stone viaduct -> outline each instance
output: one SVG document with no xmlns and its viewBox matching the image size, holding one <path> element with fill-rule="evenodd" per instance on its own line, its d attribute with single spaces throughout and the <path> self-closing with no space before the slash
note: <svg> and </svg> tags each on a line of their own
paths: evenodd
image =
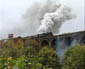
<svg viewBox="0 0 85 69">
<path fill-rule="evenodd" d="M 53 37 L 52 33 L 48 33 L 40 34 L 32 37 L 35 38 L 38 42 L 40 47 L 46 46 L 47 44 L 47 46 L 55 48 L 55 45 L 59 45 L 62 44 L 64 46 L 69 46 L 74 45 L 78 43 L 82 44 L 80 45 L 85 44 L 85 31 L 78 31 L 80 32 L 68 33 L 54 36 Z"/>
<path fill-rule="evenodd" d="M 5 41 L 5 39 L 1 41 L 0 42 L 0 47 L 4 45 L 1 45 L 5 43 L 4 42 L 10 39 L 11 37 L 15 42 L 16 38 L 18 40 L 23 40 L 25 45 L 27 41 L 27 43 L 28 43 L 30 39 L 31 38 L 37 41 L 39 45 L 40 49 L 41 48 L 44 46 L 48 46 L 54 48 L 56 48 L 56 46 L 64 46 L 61 48 L 68 46 L 76 45 L 78 43 L 82 44 L 80 45 L 85 44 L 85 31 L 78 31 L 80 32 L 76 32 L 63 34 L 59 35 L 61 34 L 57 35 L 52 35 L 52 33 L 48 33 L 40 34 L 34 36 L 30 36 L 22 38 L 22 37 L 13 38 L 13 37 L 12 33 L 9 38 L 9 39 L 6 39 Z"/>
</svg>

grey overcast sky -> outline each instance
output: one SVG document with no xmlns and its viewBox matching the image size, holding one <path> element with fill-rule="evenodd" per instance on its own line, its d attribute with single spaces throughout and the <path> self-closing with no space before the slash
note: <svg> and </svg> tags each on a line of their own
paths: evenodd
<svg viewBox="0 0 85 69">
<path fill-rule="evenodd" d="M 0 0 L 0 39 L 7 38 L 8 34 L 11 33 L 15 34 L 15 36 L 22 36 L 24 35 L 19 35 L 19 32 L 17 31 L 19 28 L 22 22 L 22 17 L 26 12 L 29 7 L 35 2 L 41 2 L 44 0 Z M 58 2 L 66 3 L 67 5 L 71 7 L 74 13 L 76 14 L 77 18 L 70 21 L 68 22 L 70 23 L 64 23 L 61 28 L 60 30 L 60 34 L 63 33 L 72 32 L 84 30 L 84 7 L 85 9 L 84 3 L 85 5 L 84 0 L 58 0 Z"/>
</svg>

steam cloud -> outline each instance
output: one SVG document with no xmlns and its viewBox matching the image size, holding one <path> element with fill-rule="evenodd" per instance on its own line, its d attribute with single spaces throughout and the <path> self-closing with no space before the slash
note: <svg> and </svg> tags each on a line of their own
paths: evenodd
<svg viewBox="0 0 85 69">
<path fill-rule="evenodd" d="M 64 22 L 72 19 L 73 18 L 73 14 L 70 8 L 67 6 L 63 4 L 56 4 L 58 3 L 54 0 L 55 1 L 49 0 L 45 1 L 45 2 L 40 4 L 38 3 L 33 4 L 31 8 L 28 8 L 27 12 L 24 17 L 24 23 L 26 24 L 25 28 L 27 32 L 27 30 L 29 31 L 24 34 L 33 35 L 41 33 L 45 33 L 52 32 L 53 34 L 58 33 L 61 26 Z"/>
<path fill-rule="evenodd" d="M 56 11 L 51 13 L 47 13 L 45 14 L 43 20 L 42 18 L 41 24 L 38 30 L 39 31 L 47 33 L 46 32 L 58 33 L 60 26 L 61 28 L 62 23 L 73 18 L 73 14 L 70 8 L 63 4 L 59 4 Z"/>
<path fill-rule="evenodd" d="M 72 42 L 70 46 L 64 45 L 66 44 L 62 42 L 64 41 L 58 39 L 59 43 L 58 41 L 58 45 L 56 40 L 56 46 L 55 44 L 56 48 L 56 51 L 59 58 L 60 63 L 61 63 L 63 58 L 66 51 L 73 47 L 77 44 L 77 40 L 73 39 L 75 40 L 72 40 Z"/>
</svg>

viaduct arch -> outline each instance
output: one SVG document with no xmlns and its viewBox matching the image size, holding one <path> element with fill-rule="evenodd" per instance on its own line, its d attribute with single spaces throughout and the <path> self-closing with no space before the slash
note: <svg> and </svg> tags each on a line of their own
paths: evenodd
<svg viewBox="0 0 85 69">
<path fill-rule="evenodd" d="M 74 40 L 77 42 L 75 43 L 78 43 L 85 44 L 85 31 L 82 31 L 78 32 L 70 33 L 58 35 L 55 36 L 51 34 L 53 33 L 46 33 L 37 35 L 36 38 L 34 35 L 34 38 L 38 40 L 40 48 L 44 47 L 42 46 L 46 46 L 50 47 L 55 48 L 55 44 L 57 46 L 59 43 L 60 40 L 64 46 L 71 46 Z"/>
</svg>

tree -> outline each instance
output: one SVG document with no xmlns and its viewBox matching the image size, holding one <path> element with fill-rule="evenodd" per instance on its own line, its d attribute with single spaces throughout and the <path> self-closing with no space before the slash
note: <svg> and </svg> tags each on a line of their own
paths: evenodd
<svg viewBox="0 0 85 69">
<path fill-rule="evenodd" d="M 47 47 L 43 47 L 39 53 L 39 55 L 38 55 L 40 58 L 40 63 L 44 66 L 48 67 L 49 68 L 56 69 L 60 69 L 60 67 L 59 63 L 58 58 L 54 49 L 53 48 L 49 48 L 46 46 Z"/>
<path fill-rule="evenodd" d="M 12 39 L 8 40 L 8 41 L 4 43 L 4 45 L 1 50 L 1 54 L 0 55 L 3 57 L 14 57 L 15 58 L 20 56 L 23 55 L 24 47 L 24 43 L 23 43 L 21 39 L 20 41 L 20 39 L 15 42 L 13 39 Z"/>
<path fill-rule="evenodd" d="M 12 48 L 14 49 L 16 53 L 16 57 L 21 57 L 19 56 L 23 55 L 24 49 L 24 44 L 22 40 L 18 40 L 14 45 Z M 14 52 L 13 51 L 13 53 L 14 53 Z"/>
<path fill-rule="evenodd" d="M 39 46 L 37 42 L 35 41 L 37 40 L 29 39 L 31 40 L 26 40 L 25 43 L 24 54 L 27 56 L 35 56 L 39 51 Z"/>
<path fill-rule="evenodd" d="M 85 69 L 85 44 L 84 46 L 76 45 L 76 46 L 70 49 L 66 52 L 62 62 L 62 69 Z"/>
</svg>

